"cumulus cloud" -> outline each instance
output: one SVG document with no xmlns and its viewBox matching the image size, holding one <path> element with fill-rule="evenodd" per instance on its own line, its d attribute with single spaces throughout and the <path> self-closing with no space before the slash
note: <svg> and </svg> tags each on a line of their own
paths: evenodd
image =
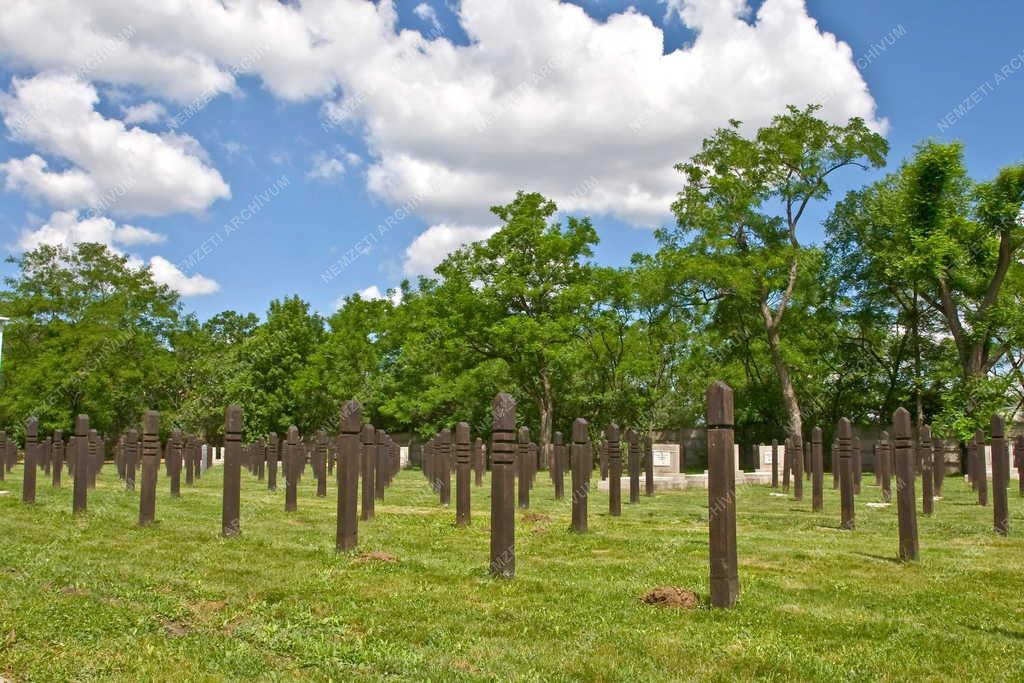
<svg viewBox="0 0 1024 683">
<path fill-rule="evenodd" d="M 434 7 L 424 2 L 422 2 L 415 7 L 414 10 L 415 15 L 423 21 L 431 25 L 435 32 L 440 32 L 442 28 Z"/>
<path fill-rule="evenodd" d="M 173 290 L 186 297 L 212 294 L 220 290 L 220 286 L 216 281 L 200 274 L 187 275 L 174 264 L 160 256 L 153 256 L 149 262 L 149 267 L 153 280 L 158 284 L 166 285 Z"/>
<path fill-rule="evenodd" d="M 403 268 L 405 274 L 411 276 L 432 274 L 433 270 L 448 254 L 469 243 L 485 239 L 497 231 L 497 227 L 486 227 L 440 224 L 435 224 L 419 235 L 406 250 Z"/>
<path fill-rule="evenodd" d="M 76 210 L 54 212 L 44 224 L 34 229 L 23 229 L 16 244 L 20 250 L 31 250 L 43 245 L 64 246 L 69 247 L 80 242 L 93 242 L 103 244 L 118 252 L 120 246 L 148 245 L 164 242 L 165 236 L 146 229 L 130 225 L 118 225 L 112 220 L 103 216 L 95 216 L 80 218 Z"/>
<path fill-rule="evenodd" d="M 63 208 L 90 208 L 123 215 L 158 215 L 177 212 L 200 212 L 218 199 L 230 197 L 230 189 L 217 170 L 207 165 L 205 152 L 193 137 L 172 133 L 158 135 L 137 127 L 127 127 L 122 121 L 106 118 L 94 109 L 99 97 L 94 87 L 73 75 L 48 73 L 25 79 L 13 78 L 10 94 L 0 97 L 0 112 L 12 137 L 71 164 L 66 170 L 51 169 L 48 162 L 38 154 L 1 163 L 0 168 L 6 179 L 6 187 L 42 197 L 52 205 Z"/>
<path fill-rule="evenodd" d="M 345 175 L 346 169 L 344 163 L 339 159 L 328 155 L 322 152 L 318 152 L 312 159 L 312 166 L 305 176 L 311 179 L 329 182 L 341 177 Z"/>
<path fill-rule="evenodd" d="M 147 101 L 136 105 L 121 107 L 124 114 L 123 122 L 127 124 L 147 123 L 151 124 L 161 122 L 167 115 L 166 109 L 162 104 L 152 101 Z"/>
</svg>

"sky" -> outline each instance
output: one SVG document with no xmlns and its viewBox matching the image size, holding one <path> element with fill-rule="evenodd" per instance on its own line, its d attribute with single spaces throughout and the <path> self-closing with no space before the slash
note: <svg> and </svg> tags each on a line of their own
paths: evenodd
<svg viewBox="0 0 1024 683">
<path fill-rule="evenodd" d="M 297 294 L 328 315 L 346 295 L 385 296 L 404 279 L 428 274 L 446 253 L 497 229 L 489 207 L 510 202 L 517 190 L 538 191 L 555 200 L 565 214 L 591 216 L 600 237 L 595 260 L 622 266 L 634 252 L 655 250 L 654 229 L 672 224 L 669 206 L 682 181 L 672 166 L 696 152 L 704 138 L 733 118 L 753 132 L 789 104 L 822 104 L 821 116 L 840 124 L 857 115 L 890 139 L 889 166 L 877 172 L 851 170 L 835 179 L 832 200 L 894 169 L 923 139 L 961 140 L 972 175 L 980 180 L 1023 158 L 1024 4 L 1017 1 L 745 0 L 395 0 L 165 0 L 0 0 L 0 248 L 12 256 L 43 243 L 103 242 L 181 293 L 183 306 L 204 319 L 225 309 L 264 314 L 270 299 Z M 805 215 L 800 238 L 820 243 L 828 200 Z"/>
</svg>

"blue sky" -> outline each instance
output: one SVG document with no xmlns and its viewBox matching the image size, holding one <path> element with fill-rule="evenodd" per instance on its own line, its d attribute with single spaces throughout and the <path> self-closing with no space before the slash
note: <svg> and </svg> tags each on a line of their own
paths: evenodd
<svg viewBox="0 0 1024 683">
<path fill-rule="evenodd" d="M 75 32 L 63 38 L 42 10 L 0 20 L 0 115 L 0 172 L 7 188 L 0 193 L 0 237 L 8 254 L 30 242 L 58 237 L 69 213 L 108 222 L 115 247 L 185 288 L 184 305 L 204 318 L 225 309 L 263 314 L 270 299 L 296 293 L 327 314 L 339 297 L 372 287 L 382 292 L 434 262 L 462 238 L 486 234 L 488 204 L 510 200 L 515 189 L 537 189 L 593 217 L 602 239 L 595 255 L 601 263 L 624 264 L 633 252 L 654 249 L 652 228 L 664 222 L 672 176 L 646 171 L 646 165 L 669 167 L 729 116 L 758 122 L 776 102 L 822 95 L 827 111 L 837 118 L 875 108 L 876 122 L 887 121 L 891 168 L 925 138 L 962 140 L 973 175 L 981 179 L 1022 158 L 1020 115 L 1024 102 L 1024 2 L 808 1 L 805 8 L 820 30 L 791 38 L 781 28 L 759 31 L 753 15 L 744 30 L 707 0 L 677 3 L 703 12 L 689 27 L 662 2 L 577 1 L 589 17 L 566 12 L 552 0 L 521 0 L 517 3 L 395 2 L 397 28 L 425 34 L 412 48 L 389 36 L 367 37 L 369 16 L 354 0 L 340 0 L 330 15 L 285 16 L 315 36 L 303 52 L 284 29 L 253 25 L 213 7 L 238 33 L 199 46 L 210 51 L 201 64 L 177 65 L 174 18 L 154 20 L 128 1 L 120 18 L 82 2 L 67 25 L 100 26 L 120 47 L 101 48 L 68 82 L 53 75 L 75 70 Z M 706 59 L 666 63 L 650 83 L 631 67 L 697 44 Z M 100 203 L 76 182 L 99 188 L 128 173 L 133 176 L 127 196 Z M 598 28 L 630 7 L 663 31 L 663 46 L 639 19 L 603 33 Z M 802 238 L 819 241 L 826 205 L 806 216 Z M 859 186 L 879 174 L 847 173 L 835 183 L 837 193 Z M 217 92 L 196 108 L 191 84 L 209 77 Z M 30 175 L 20 161 L 40 156 L 58 177 Z M 804 11 L 799 0 L 769 0 L 769 9 L 799 17 Z M 145 173 L 117 156 L 132 144 L 140 144 Z M 556 28 L 536 29 L 536 17 L 525 9 L 547 12 Z M 340 117 L 344 95 L 355 93 L 355 114 Z M 10 43 L 33 26 L 38 22 L 41 38 Z M 821 31 L 832 34 L 852 50 L 846 57 Z M 319 56 L 316 47 L 337 40 L 339 51 Z M 504 88 L 525 99 L 500 100 Z M 190 36 L 188 18 L 181 18 L 181 36 Z M 78 95 L 61 103 L 70 82 Z M 171 168 L 163 185 L 159 168 Z M 361 38 L 346 42 L 359 25 Z"/>
</svg>

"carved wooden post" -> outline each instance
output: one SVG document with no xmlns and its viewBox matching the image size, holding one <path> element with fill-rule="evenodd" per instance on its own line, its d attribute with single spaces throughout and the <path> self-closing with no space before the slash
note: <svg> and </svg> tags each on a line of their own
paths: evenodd
<svg viewBox="0 0 1024 683">
<path fill-rule="evenodd" d="M 222 536 L 232 537 L 240 535 L 240 496 L 241 474 L 241 435 L 243 424 L 243 416 L 241 406 L 231 405 L 225 410 L 225 425 L 223 470 L 222 517 Z M 181 435 L 175 435 L 175 443 Z"/>
<path fill-rule="evenodd" d="M 439 486 L 439 500 L 442 505 L 449 505 L 451 494 L 451 469 L 452 455 L 451 432 L 450 428 L 446 428 L 441 430 L 438 437 L 439 447 L 437 458 L 437 474 Z"/>
<path fill-rule="evenodd" d="M 880 460 L 882 467 L 882 475 L 881 488 L 883 501 L 887 503 L 891 501 L 891 479 L 893 467 L 893 461 L 892 446 L 890 442 L 888 431 L 883 431 L 880 436 L 878 447 Z"/>
<path fill-rule="evenodd" d="M 498 393 L 492 402 L 492 425 L 491 452 L 492 464 L 490 571 L 494 576 L 511 577 L 515 575 L 515 542 L 514 529 L 515 515 L 514 484 L 514 465 L 516 449 L 515 438 L 516 402 L 508 393 Z"/>
<path fill-rule="evenodd" d="M 655 491 L 654 478 L 653 453 L 651 439 L 648 434 L 642 441 L 642 446 L 644 450 L 645 486 L 645 496 L 654 496 Z"/>
<path fill-rule="evenodd" d="M 572 504 L 572 530 L 578 533 L 586 533 L 588 526 L 588 500 L 593 463 L 592 448 L 589 438 L 588 425 L 587 421 L 578 417 L 573 423 L 572 432 L 571 460 Z"/>
<path fill-rule="evenodd" d="M 783 479 L 782 490 L 784 493 L 789 491 L 791 467 L 791 441 L 789 437 L 786 437 L 783 444 Z"/>
<path fill-rule="evenodd" d="M 328 441 L 326 431 L 321 429 L 316 432 L 314 447 L 316 466 L 317 488 L 316 497 L 326 497 L 327 493 L 328 460 L 329 456 L 328 451 Z"/>
<path fill-rule="evenodd" d="M 812 485 L 812 511 L 823 511 L 823 464 L 822 441 L 822 431 L 820 427 L 815 427 L 812 431 L 811 440 Z"/>
<path fill-rule="evenodd" d="M 904 561 L 918 560 L 918 539 L 915 496 L 915 476 L 914 469 L 915 463 L 910 414 L 906 409 L 901 407 L 895 411 L 893 419 L 893 455 L 894 467 L 897 483 L 897 508 L 899 520 L 899 558 Z"/>
<path fill-rule="evenodd" d="M 537 472 L 539 471 L 538 449 L 537 444 L 530 442 L 528 445 L 527 458 L 528 464 L 529 480 L 531 491 L 535 482 Z"/>
<path fill-rule="evenodd" d="M 622 465 L 620 443 L 620 432 L 617 424 L 613 423 L 605 429 L 605 450 L 608 464 L 609 486 L 609 515 L 614 516 L 621 516 L 621 481 Z"/>
<path fill-rule="evenodd" d="M 830 463 L 832 475 L 832 486 L 833 490 L 839 490 L 840 466 L 840 450 L 838 440 L 838 438 L 834 438 L 831 449 L 831 461 Z"/>
<path fill-rule="evenodd" d="M 5 481 L 6 472 L 8 471 L 8 463 L 7 438 L 6 431 L 0 430 L 0 482 Z"/>
<path fill-rule="evenodd" d="M 599 454 L 600 476 L 602 481 L 606 480 L 608 476 L 608 459 L 607 442 L 599 444 Z"/>
<path fill-rule="evenodd" d="M 987 468 L 985 460 L 985 443 L 986 439 L 982 430 L 978 429 L 975 434 L 974 441 L 974 481 L 978 495 L 978 504 L 982 506 L 988 506 L 988 483 Z"/>
<path fill-rule="evenodd" d="M 564 499 L 564 452 L 563 434 L 559 431 L 554 433 L 553 438 L 553 454 L 551 470 L 551 475 L 553 480 L 555 501 Z"/>
<path fill-rule="evenodd" d="M 349 400 L 342 405 L 340 422 L 341 434 L 338 445 L 338 496 L 336 548 L 338 552 L 354 548 L 358 541 L 358 528 L 357 509 L 360 460 L 360 438 L 361 406 L 357 401 Z"/>
<path fill-rule="evenodd" d="M 456 526 L 461 527 L 467 526 L 470 522 L 470 429 L 468 423 L 460 422 L 456 425 L 455 432 L 456 487 L 457 510 L 456 515 Z"/>
<path fill-rule="evenodd" d="M 519 464 L 518 481 L 518 507 L 521 509 L 528 509 L 530 504 L 530 498 L 529 494 L 530 488 L 529 453 L 530 429 L 524 426 L 519 428 L 517 435 L 517 460 Z"/>
<path fill-rule="evenodd" d="M 794 465 L 793 482 L 793 492 L 795 501 L 802 501 L 803 497 L 803 481 L 804 477 L 803 466 L 804 465 L 802 436 L 799 434 L 793 434 L 790 441 L 793 453 L 790 459 Z"/>
<path fill-rule="evenodd" d="M 362 500 L 361 511 L 361 520 L 366 521 L 374 519 L 375 511 L 374 490 L 376 454 L 376 430 L 372 424 L 367 424 L 362 427 L 360 434 L 360 455 L 362 480 L 361 495 Z"/>
<path fill-rule="evenodd" d="M 862 459 L 861 442 L 859 436 L 854 436 L 852 442 L 852 447 L 851 464 L 853 473 L 854 495 L 861 495 L 862 465 Z"/>
<path fill-rule="evenodd" d="M 167 460 L 170 482 L 170 495 L 173 497 L 180 497 L 180 490 L 182 463 L 182 433 L 180 429 L 173 430 L 166 446 Z"/>
<path fill-rule="evenodd" d="M 712 606 L 726 608 L 734 606 L 739 594 L 738 566 L 736 543 L 735 476 L 733 437 L 734 412 L 733 391 L 726 383 L 719 381 L 712 384 L 706 392 L 707 416 L 709 524 L 710 588 Z"/>
<path fill-rule="evenodd" d="M 34 504 L 36 497 L 36 482 L 38 439 L 38 418 L 31 417 L 26 420 L 25 429 L 24 469 L 22 487 L 22 502 L 26 504 Z"/>
<path fill-rule="evenodd" d="M 155 521 L 155 511 L 157 476 L 160 456 L 159 430 L 160 412 L 150 410 L 145 412 L 143 420 L 142 463 L 142 477 L 140 499 L 139 526 L 147 526 Z"/>
<path fill-rule="evenodd" d="M 194 437 L 189 436 L 185 438 L 184 449 L 185 483 L 188 486 L 194 486 L 195 479 L 196 459 L 195 449 L 197 448 Z M 129 432 L 128 441 L 130 445 L 132 442 L 131 432 Z"/>
<path fill-rule="evenodd" d="M 635 429 L 629 429 L 627 432 L 627 439 L 629 451 L 628 458 L 630 482 L 630 503 L 638 503 L 640 496 L 640 455 L 639 436 Z"/>
<path fill-rule="evenodd" d="M 1016 465 L 1018 471 L 1019 491 L 1019 495 L 1024 497 L 1024 435 L 1019 435 L 1015 440 L 1014 449 L 1014 453 Z"/>
<path fill-rule="evenodd" d="M 775 489 L 779 487 L 778 474 L 778 440 L 773 438 L 771 446 L 771 465 L 772 469 L 771 488 Z"/>
<path fill-rule="evenodd" d="M 854 494 L 852 465 L 851 461 L 852 449 L 852 430 L 850 421 L 846 418 L 842 418 L 839 422 L 837 430 L 838 439 L 841 506 L 841 528 L 847 530 L 853 530 L 855 525 Z"/>
<path fill-rule="evenodd" d="M 874 485 L 880 487 L 881 485 L 881 466 L 879 446 L 877 442 L 872 447 L 873 457 L 872 457 L 874 480 Z"/>
<path fill-rule="evenodd" d="M 267 486 L 269 491 L 276 491 L 277 475 L 278 468 L 279 438 L 275 431 L 268 434 L 268 442 L 266 454 L 267 462 Z"/>
<path fill-rule="evenodd" d="M 69 460 L 73 462 L 73 515 L 87 510 L 87 470 L 84 463 L 88 455 L 88 448 L 86 442 L 89 430 L 89 419 L 87 415 L 79 414 L 75 422 L 75 434 L 74 445 Z"/>
<path fill-rule="evenodd" d="M 372 493 L 376 500 L 383 501 L 385 486 L 390 481 L 390 467 L 389 463 L 390 439 L 384 430 L 378 429 L 376 433 L 377 442 L 374 454 L 374 479 Z"/>
<path fill-rule="evenodd" d="M 476 437 L 474 444 L 474 482 L 475 486 L 482 486 L 483 482 L 483 477 L 485 465 L 483 447 L 483 441 L 480 437 Z"/>
<path fill-rule="evenodd" d="M 942 492 L 942 486 L 945 476 L 945 451 L 943 441 L 933 435 L 932 447 L 933 457 L 933 483 L 934 495 L 941 498 Z"/>
<path fill-rule="evenodd" d="M 53 488 L 61 488 L 61 478 L 65 457 L 65 446 L 62 430 L 55 430 L 53 436 L 53 451 L 52 484 Z"/>
<path fill-rule="evenodd" d="M 1009 522 L 1007 492 L 1009 476 L 1009 465 L 1007 447 L 1005 437 L 1005 426 L 1003 418 L 997 414 L 991 418 L 991 440 L 994 530 L 1001 535 L 1007 535 L 1009 531 Z"/>
<path fill-rule="evenodd" d="M 286 483 L 285 512 L 291 512 L 297 510 L 297 487 L 300 473 L 299 462 L 303 460 L 302 445 L 299 441 L 298 429 L 294 424 L 287 429 L 283 464 Z"/>
<path fill-rule="evenodd" d="M 266 464 L 267 454 L 266 445 L 263 439 L 257 439 L 251 447 L 253 453 L 254 465 L 258 481 L 265 481 L 266 477 Z"/>
<path fill-rule="evenodd" d="M 87 465 L 88 475 L 88 486 L 90 490 L 95 490 L 96 486 L 98 470 L 97 435 L 95 429 L 91 429 L 88 438 L 88 461 Z M 156 459 L 159 460 L 159 454 Z"/>
<path fill-rule="evenodd" d="M 931 515 L 933 511 L 933 477 L 931 431 L 929 425 L 921 425 L 919 432 L 918 454 L 916 459 L 920 466 L 922 477 L 922 514 Z"/>
</svg>

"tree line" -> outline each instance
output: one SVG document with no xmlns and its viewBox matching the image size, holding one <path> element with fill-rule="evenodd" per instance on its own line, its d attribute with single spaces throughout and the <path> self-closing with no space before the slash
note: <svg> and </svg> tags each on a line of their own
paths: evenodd
<svg viewBox="0 0 1024 683">
<path fill-rule="evenodd" d="M 225 404 L 243 406 L 247 439 L 294 424 L 304 433 L 336 426 L 339 403 L 355 397 L 372 423 L 393 432 L 414 430 L 426 436 L 457 420 L 488 430 L 490 397 L 505 390 L 519 398 L 521 418 L 537 428 L 542 447 L 579 416 L 598 426 L 614 421 L 646 429 L 699 425 L 703 418 L 702 395 L 711 381 L 721 379 L 736 389 L 736 425 L 740 441 L 765 441 L 835 423 L 843 415 L 863 424 L 884 422 L 900 404 L 947 438 L 967 439 L 996 412 L 1019 420 L 1024 396 L 1024 164 L 1006 166 L 991 179 L 975 180 L 967 172 L 962 144 L 927 141 L 885 177 L 833 201 L 820 245 L 800 239 L 808 207 L 832 201 L 830 184 L 836 176 L 885 166 L 889 145 L 859 118 L 837 126 L 818 117 L 818 107 L 791 108 L 749 135 L 737 120 L 716 131 L 693 157 L 678 165 L 681 190 L 672 206 L 676 224 L 657 231 L 657 251 L 634 254 L 628 267 L 605 267 L 592 260 L 598 237 L 589 217 L 559 216 L 555 203 L 537 193 L 519 192 L 508 205 L 491 208 L 501 228 L 486 240 L 466 245 L 445 258 L 431 276 L 403 282 L 391 298 L 367 300 L 352 294 L 331 316 L 321 316 L 296 295 L 271 302 L 263 320 L 228 310 L 203 321 L 185 312 L 177 295 L 102 245 L 44 246 L 9 259 L 19 267 L 0 294 L 0 312 L 11 318 L 4 339 L 0 423 L 15 434 L 27 415 L 36 415 L 42 429 L 67 428 L 77 413 L 89 413 L 95 427 L 110 435 L 136 424 L 145 409 L 159 409 L 165 422 L 219 441 Z"/>
</svg>

